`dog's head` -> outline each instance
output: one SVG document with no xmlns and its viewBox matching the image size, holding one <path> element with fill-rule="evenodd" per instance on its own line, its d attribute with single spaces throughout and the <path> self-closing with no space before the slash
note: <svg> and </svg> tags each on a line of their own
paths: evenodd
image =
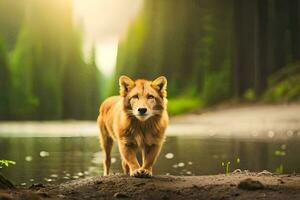
<svg viewBox="0 0 300 200">
<path fill-rule="evenodd" d="M 139 80 L 134 81 L 126 76 L 121 76 L 119 79 L 120 90 L 120 94 L 124 99 L 124 108 L 125 112 L 141 121 L 145 121 L 150 118 L 157 115 L 161 115 L 166 108 L 166 104 L 167 100 L 166 99 L 167 93 L 166 89 L 167 85 L 167 79 L 163 76 L 161 76 L 154 80 L 155 81 Z"/>
</svg>

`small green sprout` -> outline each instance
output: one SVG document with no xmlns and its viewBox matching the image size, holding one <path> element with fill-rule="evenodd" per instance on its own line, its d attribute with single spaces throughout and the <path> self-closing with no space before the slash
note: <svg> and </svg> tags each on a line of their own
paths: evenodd
<svg viewBox="0 0 300 200">
<path fill-rule="evenodd" d="M 276 173 L 282 174 L 284 170 L 284 168 L 282 162 L 284 160 L 282 160 L 285 155 L 286 157 L 286 150 L 287 146 L 286 144 L 282 144 L 278 150 L 275 150 L 274 154 L 280 158 L 281 162 L 281 163 L 276 169 Z"/>
<path fill-rule="evenodd" d="M 8 167 L 10 165 L 14 165 L 17 163 L 15 161 L 7 160 L 0 160 L 0 168 L 3 168 L 3 166 Z"/>
<path fill-rule="evenodd" d="M 240 158 L 237 158 L 236 163 L 239 164 L 240 164 Z"/>
<path fill-rule="evenodd" d="M 231 164 L 229 160 L 226 164 L 226 167 L 224 162 L 221 163 L 222 167 L 226 168 L 225 169 L 225 173 L 228 174 L 230 173 L 230 164 Z"/>
<path fill-rule="evenodd" d="M 284 168 L 283 169 L 283 164 L 280 164 L 278 168 L 276 168 L 276 173 L 283 174 Z"/>
</svg>

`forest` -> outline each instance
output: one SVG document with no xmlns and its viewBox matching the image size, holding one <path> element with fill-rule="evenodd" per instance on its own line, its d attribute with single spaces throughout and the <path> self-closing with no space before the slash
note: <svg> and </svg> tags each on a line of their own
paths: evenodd
<svg viewBox="0 0 300 200">
<path fill-rule="evenodd" d="M 0 120 L 48 120 L 71 119 L 96 119 L 98 107 L 105 94 L 117 94 L 118 90 L 117 78 L 122 74 L 137 78 L 153 79 L 160 75 L 165 75 L 168 79 L 169 110 L 172 115 L 182 113 L 192 109 L 210 106 L 224 102 L 255 102 L 260 101 L 273 102 L 299 101 L 300 89 L 300 5 L 299 0 L 225 0 L 167 0 L 163 1 L 145 0 L 143 7 L 126 32 L 119 40 L 116 69 L 109 81 L 105 81 L 95 62 L 95 48 L 91 48 L 88 58 L 83 55 L 83 30 L 73 23 L 72 0 L 61 1 L 21 0 L 15 1 L 1 0 L 0 8 Z M 109 84 L 111 89 L 108 93 L 102 89 L 104 84 Z"/>
<path fill-rule="evenodd" d="M 100 100 L 100 74 L 95 64 L 95 49 L 91 49 L 90 57 L 87 61 L 83 58 L 82 47 L 82 35 L 81 30 L 73 25 L 72 14 L 72 1 L 50 0 L 52 1 L 28 0 L 13 1 L 7 0 L 0 1 L 0 10 L 1 14 L 0 23 L 0 96 L 0 119 L 29 120 L 76 119 L 94 119 L 97 114 L 97 110 Z"/>
<path fill-rule="evenodd" d="M 120 40 L 118 54 L 116 78 L 121 74 L 128 74 L 134 77 L 142 77 L 151 78 L 162 74 L 168 76 L 168 93 L 170 100 L 168 104 L 169 111 L 176 114 L 191 108 L 207 106 L 226 101 L 255 101 L 278 102 L 294 100 L 299 100 L 300 88 L 300 2 L 296 0 L 256 0 L 252 1 L 242 0 L 228 0 L 224 1 L 216 0 L 204 0 L 194 1 L 170 0 L 162 1 L 146 0 L 143 9 L 124 37 Z"/>
</svg>

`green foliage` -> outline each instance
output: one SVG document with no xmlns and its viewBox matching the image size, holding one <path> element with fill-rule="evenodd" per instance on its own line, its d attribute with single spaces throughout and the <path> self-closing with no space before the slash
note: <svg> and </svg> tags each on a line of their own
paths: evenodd
<svg viewBox="0 0 300 200">
<path fill-rule="evenodd" d="M 208 2 L 200 1 L 196 2 L 188 1 L 167 1 L 163 2 L 145 1 L 144 7 L 129 29 L 127 33 L 120 42 L 118 51 L 117 64 L 117 68 L 115 80 L 121 75 L 125 74 L 135 78 L 141 78 L 152 79 L 160 75 L 165 75 L 168 79 L 168 91 L 169 103 L 168 107 L 171 114 L 178 114 L 192 109 L 198 106 L 215 104 L 230 97 L 230 91 L 231 85 L 230 78 L 230 47 L 228 38 L 232 32 L 225 26 L 230 25 L 231 14 L 231 8 L 227 6 L 223 7 L 217 6 L 216 1 Z M 117 93 L 117 84 L 115 84 L 114 93 Z M 219 28 L 223 30 L 221 34 L 218 30 Z M 225 47 L 220 49 L 220 44 Z M 218 20 L 222 18 L 222 22 Z"/>
<path fill-rule="evenodd" d="M 85 61 L 82 50 L 82 34 L 78 30 L 74 28 L 72 18 L 72 1 L 67 1 L 53 0 L 49 1 L 27 0 L 26 12 L 20 26 L 15 45 L 10 54 L 9 61 L 9 71 L 0 75 L 5 75 L 11 79 L 4 82 L 10 82 L 10 89 L 0 93 L 9 98 L 9 106 L 6 106 L 11 118 L 16 119 L 34 119 L 43 120 L 68 118 L 83 119 L 94 119 L 97 114 L 98 106 L 100 99 L 100 74 L 95 63 L 95 49 L 93 49 L 92 54 L 88 61 Z M 5 54 L 0 41 L 0 60 L 4 60 Z M 0 114 L 3 119 L 9 119 L 8 116 Z M 8 65 L 1 65 L 0 70 L 6 67 Z M 0 104 L 3 99 L 0 96 Z"/>
<path fill-rule="evenodd" d="M 300 74 L 296 74 L 281 81 L 272 86 L 265 92 L 264 96 L 264 100 L 268 102 L 276 102 L 289 101 L 296 100 L 300 98 Z"/>
<path fill-rule="evenodd" d="M 9 117 L 10 113 L 9 112 L 9 96 L 6 94 L 9 94 L 10 86 L 10 79 L 9 62 L 7 52 L 3 42 L 0 37 L 0 92 L 0 119 L 10 118 Z"/>
<path fill-rule="evenodd" d="M 252 101 L 256 100 L 256 95 L 254 90 L 253 89 L 249 89 L 245 91 L 243 98 L 247 101 Z"/>
<path fill-rule="evenodd" d="M 168 111 L 170 115 L 175 115 L 183 113 L 189 111 L 193 109 L 198 108 L 201 106 L 201 102 L 200 102 L 199 98 L 194 97 L 190 97 L 186 96 L 187 97 L 181 96 L 180 97 L 172 98 L 168 100 Z"/>
<path fill-rule="evenodd" d="M 299 62 L 291 64 L 290 64 L 285 68 L 283 70 L 279 71 L 271 76 L 269 79 L 269 85 L 263 97 L 264 100 L 268 102 L 278 102 L 287 101 L 298 100 L 300 97 L 300 67 Z"/>
<path fill-rule="evenodd" d="M 1 169 L 4 165 L 4 167 L 9 167 L 10 165 L 14 165 L 17 163 L 15 161 L 7 160 L 0 160 L 0 167 Z"/>
<path fill-rule="evenodd" d="M 52 0 L 45 1 L 37 0 L 1 0 L 0 5 L 0 35 L 3 39 L 0 43 L 0 119 L 36 119 L 40 120 L 73 118 L 78 119 L 95 119 L 101 98 L 100 89 L 105 96 L 118 93 L 117 79 L 120 75 L 125 74 L 133 78 L 153 79 L 164 74 L 168 79 L 169 110 L 171 114 L 178 114 L 202 106 L 209 106 L 233 98 L 251 101 L 263 99 L 270 102 L 299 100 L 300 84 L 299 55 L 299 24 L 291 22 L 299 22 L 299 16 L 292 8 L 297 6 L 296 1 L 277 2 L 273 0 L 257 3 L 260 1 L 232 1 L 228 2 L 216 0 L 206 1 L 202 0 L 196 1 L 157 1 L 145 0 L 143 8 L 130 25 L 127 33 L 119 40 L 116 71 L 113 80 L 109 80 L 100 74 L 95 63 L 95 49 L 92 49 L 90 58 L 85 59 L 82 50 L 82 33 L 73 26 L 72 1 Z M 269 12 L 256 12 L 265 7 Z M 292 61 L 291 65 L 285 64 Z M 253 19 L 258 20 L 255 24 Z"/>
<path fill-rule="evenodd" d="M 204 82 L 202 94 L 203 104 L 206 105 L 211 105 L 226 99 L 229 97 L 229 74 L 224 69 L 223 71 L 211 73 L 206 77 Z"/>
<path fill-rule="evenodd" d="M 209 106 L 231 98 L 252 101 L 260 100 L 266 88 L 266 81 L 270 75 L 288 67 L 284 65 L 289 61 L 294 61 L 299 58 L 300 53 L 299 43 L 298 24 L 290 25 L 288 21 L 296 21 L 300 17 L 294 12 L 290 12 L 289 8 L 298 5 L 294 2 L 278 2 L 273 0 L 264 2 L 256 1 L 232 1 L 228 2 L 215 0 L 207 1 L 181 1 L 177 0 L 171 1 L 154 1 L 146 0 L 143 8 L 140 13 L 130 26 L 128 31 L 119 44 L 115 81 L 122 74 L 126 74 L 134 78 L 146 78 L 151 79 L 159 75 L 165 75 L 168 79 L 168 95 L 170 99 L 178 97 L 189 92 L 192 87 L 196 91 L 191 96 L 200 96 L 202 106 Z M 265 98 L 273 102 L 278 99 L 297 100 L 299 96 L 299 78 L 290 74 L 283 79 L 278 80 L 270 85 Z M 171 113 L 176 107 L 175 113 L 185 112 L 186 103 L 182 101 L 181 103 L 170 107 Z M 270 12 L 256 12 L 262 8 L 269 10 L 272 15 L 266 15 Z M 257 19 L 259 23 L 254 23 L 253 19 Z M 262 30 L 258 33 L 252 30 Z M 117 91 L 117 84 L 113 91 Z"/>
</svg>

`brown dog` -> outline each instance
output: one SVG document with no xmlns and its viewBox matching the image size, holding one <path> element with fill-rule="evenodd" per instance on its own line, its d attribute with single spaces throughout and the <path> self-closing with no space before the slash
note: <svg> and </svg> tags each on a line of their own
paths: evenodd
<svg viewBox="0 0 300 200">
<path fill-rule="evenodd" d="M 99 114 L 97 121 L 100 131 L 100 140 L 102 148 L 105 154 L 104 165 L 104 175 L 108 175 L 111 162 L 111 151 L 113 143 L 113 140 L 117 141 L 122 160 L 122 167 L 125 173 L 137 177 L 152 177 L 152 167 L 160 151 L 165 139 L 165 132 L 168 122 L 166 91 L 167 81 L 165 77 L 161 76 L 153 81 L 141 80 L 132 81 L 128 76 L 122 76 L 119 78 L 120 92 L 120 96 L 115 96 L 107 98 L 100 107 Z M 138 150 L 141 150 L 143 163 L 141 167 L 137 159 L 136 156 Z"/>
</svg>

